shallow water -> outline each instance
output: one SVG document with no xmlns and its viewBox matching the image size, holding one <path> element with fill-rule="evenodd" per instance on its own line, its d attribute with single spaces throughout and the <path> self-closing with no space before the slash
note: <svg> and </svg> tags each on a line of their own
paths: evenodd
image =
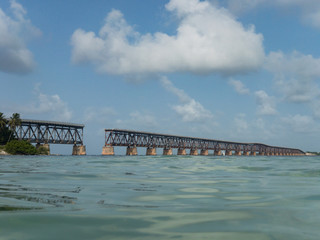
<svg viewBox="0 0 320 240">
<path fill-rule="evenodd" d="M 241 239 L 245 240 L 306 239 L 320 239 L 320 157 L 258 157 L 173 156 L 35 156 L 31 157 L 17 156 L 0 156 L 0 239 L 42 239 L 200 239 Z"/>
</svg>

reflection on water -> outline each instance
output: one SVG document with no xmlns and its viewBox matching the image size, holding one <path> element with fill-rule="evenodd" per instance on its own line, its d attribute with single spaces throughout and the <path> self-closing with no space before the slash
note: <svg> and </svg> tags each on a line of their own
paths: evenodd
<svg viewBox="0 0 320 240">
<path fill-rule="evenodd" d="M 241 239 L 245 240 L 304 239 L 320 239 L 319 227 L 320 221 L 320 196 L 319 192 L 320 176 L 320 160 L 316 157 L 261 157 L 165 156 L 150 157 L 146 156 L 116 156 L 112 157 L 94 156 L 79 157 L 67 156 L 44 156 L 22 157 L 6 156 L 0 158 L 0 239 L 157 239 Z"/>
</svg>

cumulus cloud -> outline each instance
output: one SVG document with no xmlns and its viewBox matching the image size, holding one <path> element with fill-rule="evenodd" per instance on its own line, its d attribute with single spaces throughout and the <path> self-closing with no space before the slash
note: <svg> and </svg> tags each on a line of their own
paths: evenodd
<svg viewBox="0 0 320 240">
<path fill-rule="evenodd" d="M 40 35 L 40 31 L 32 25 L 31 21 L 26 18 L 27 13 L 23 6 L 18 3 L 14 0 L 11 0 L 11 7 L 12 17 L 8 16 L 0 7 L 0 71 L 11 73 L 25 74 L 33 70 L 35 65 L 31 51 L 26 47 L 26 41 L 33 37 Z"/>
<path fill-rule="evenodd" d="M 107 16 L 104 24 L 98 34 L 78 29 L 74 32 L 71 39 L 72 51 L 72 62 L 77 63 L 90 63 L 96 66 L 98 71 L 104 73 L 127 75 L 134 74 L 146 74 L 176 72 L 190 72 L 196 74 L 207 74 L 211 73 L 230 74 L 240 73 L 254 70 L 260 67 L 264 60 L 263 35 L 255 33 L 254 26 L 246 28 L 239 22 L 224 8 L 218 8 L 206 1 L 194 0 L 170 0 L 165 9 L 175 16 L 178 21 L 178 25 L 175 36 L 160 32 L 143 34 L 136 32 L 132 26 L 128 25 L 122 13 L 117 10 L 112 10 Z"/>
<path fill-rule="evenodd" d="M 247 88 L 245 86 L 242 82 L 238 80 L 230 79 L 228 82 L 234 89 L 237 93 L 243 95 L 251 93 L 249 92 L 251 91 Z"/>
<path fill-rule="evenodd" d="M 38 101 L 30 106 L 26 112 L 33 114 L 47 114 L 48 118 L 56 120 L 64 121 L 68 121 L 71 120 L 72 114 L 67 105 L 60 97 L 60 96 L 56 94 L 52 95 L 47 95 L 43 93 L 39 92 L 38 95 Z"/>
<path fill-rule="evenodd" d="M 257 110 L 259 115 L 275 115 L 277 112 L 275 108 L 276 103 L 274 97 L 268 95 L 265 91 L 261 90 L 255 92 L 256 101 L 258 105 L 258 109 Z"/>
<path fill-rule="evenodd" d="M 310 102 L 320 95 L 320 90 L 316 81 L 320 76 L 320 59 L 316 59 L 309 55 L 304 55 L 298 52 L 293 52 L 292 54 L 286 55 L 281 52 L 271 52 L 267 59 L 266 68 L 271 72 L 275 73 L 275 80 L 278 88 L 284 95 L 285 100 L 296 103 Z"/>
<path fill-rule="evenodd" d="M 190 97 L 182 90 L 175 87 L 170 80 L 169 81 L 166 77 L 162 77 L 161 80 L 162 86 L 168 91 L 172 93 L 179 98 L 179 100 L 181 104 L 172 106 L 173 110 L 181 117 L 184 122 L 203 122 L 208 120 L 212 120 L 213 116 L 211 112 L 203 107 L 201 103 L 198 102 L 194 99 Z"/>
</svg>

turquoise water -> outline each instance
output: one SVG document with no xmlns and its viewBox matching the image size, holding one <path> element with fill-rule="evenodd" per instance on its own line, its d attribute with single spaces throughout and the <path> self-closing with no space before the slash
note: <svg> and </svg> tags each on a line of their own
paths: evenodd
<svg viewBox="0 0 320 240">
<path fill-rule="evenodd" d="M 306 239 L 320 239 L 320 159 L 316 157 L 260 157 L 168 156 L 157 156 L 153 157 L 143 156 L 37 156 L 33 157 L 13 156 L 1 156 L 0 164 L 0 239 L 42 239 L 193 239 L 241 239 L 245 240 Z"/>
</svg>

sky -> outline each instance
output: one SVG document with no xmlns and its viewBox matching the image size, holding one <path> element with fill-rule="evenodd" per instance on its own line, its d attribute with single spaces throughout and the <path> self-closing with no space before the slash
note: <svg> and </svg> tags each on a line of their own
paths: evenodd
<svg viewBox="0 0 320 240">
<path fill-rule="evenodd" d="M 85 124 L 84 139 L 88 154 L 101 154 L 106 128 L 116 128 L 242 142 L 255 142 L 278 146 L 297 148 L 307 151 L 319 151 L 320 133 L 320 0 L 189 0 L 96 0 L 92 1 L 78 0 L 59 1 L 53 0 L 0 0 L 0 111 L 9 116 L 17 111 L 23 119 L 59 121 Z M 71 146 L 51 145 L 51 152 L 71 154 Z"/>
</svg>

